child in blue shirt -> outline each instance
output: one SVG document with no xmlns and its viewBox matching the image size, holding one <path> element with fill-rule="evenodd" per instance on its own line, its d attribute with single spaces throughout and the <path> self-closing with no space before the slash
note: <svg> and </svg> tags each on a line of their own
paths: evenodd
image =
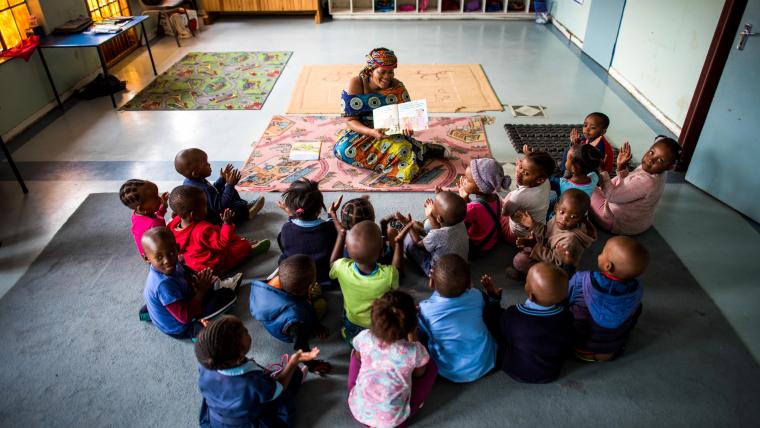
<svg viewBox="0 0 760 428">
<path fill-rule="evenodd" d="M 315 348 L 309 352 L 297 351 L 288 358 L 285 365 L 273 373 L 269 373 L 246 355 L 250 349 L 252 340 L 248 331 L 240 320 L 232 316 L 225 316 L 213 321 L 201 332 L 195 345 L 195 354 L 199 364 L 199 376 L 198 385 L 203 398 L 198 422 L 202 428 L 265 427 L 292 426 L 294 422 L 295 404 L 295 397 L 306 373 L 299 369 L 299 364 L 314 360 L 319 354 L 319 349 Z"/>
<path fill-rule="evenodd" d="M 145 252 L 144 260 L 151 265 L 144 289 L 144 296 L 147 312 L 153 324 L 162 332 L 176 338 L 194 338 L 201 329 L 204 321 L 230 308 L 237 299 L 234 290 L 227 288 L 213 289 L 213 285 L 217 278 L 213 277 L 211 269 L 204 269 L 192 277 L 178 260 L 179 248 L 171 231 L 165 227 L 156 227 L 144 232 L 141 242 Z"/>
<path fill-rule="evenodd" d="M 492 370 L 495 365 L 497 346 L 486 325 L 483 317 L 486 300 L 482 292 L 471 287 L 469 263 L 460 256 L 455 254 L 447 254 L 440 257 L 431 269 L 429 287 L 434 290 L 430 298 L 420 302 L 419 313 L 420 341 L 426 344 L 428 350 L 438 367 L 439 375 L 454 382 L 469 382 L 477 380 Z"/>
<path fill-rule="evenodd" d="M 621 354 L 630 333 L 636 324 L 642 309 L 643 288 L 636 278 L 646 270 L 649 258 L 646 248 L 639 242 L 629 237 L 615 236 L 608 240 L 597 260 L 599 271 L 579 271 L 570 279 L 568 293 L 568 303 L 574 318 L 575 339 L 574 343 L 576 356 L 585 361 L 606 361 L 614 359 Z"/>
<path fill-rule="evenodd" d="M 261 322 L 265 329 L 274 337 L 286 343 L 294 343 L 294 349 L 306 352 L 311 350 L 309 340 L 313 335 L 323 340 L 329 332 L 321 323 L 313 305 L 316 303 L 310 295 L 312 289 L 318 287 L 314 262 L 305 254 L 292 255 L 280 264 L 278 278 L 268 284 L 260 281 L 252 281 L 249 307 L 253 318 Z M 318 360 L 314 360 L 305 364 L 309 369 L 322 375 L 331 372 L 331 364 Z M 314 296 L 325 303 L 321 296 Z"/>
<path fill-rule="evenodd" d="M 220 176 L 212 185 L 207 179 L 212 173 L 207 154 L 202 150 L 195 148 L 181 150 L 175 157 L 175 170 L 185 178 L 183 185 L 189 185 L 199 188 L 205 192 L 207 204 L 207 213 L 206 220 L 213 224 L 222 225 L 221 216 L 225 209 L 231 209 L 234 213 L 233 218 L 236 225 L 254 217 L 263 208 L 265 201 L 261 196 L 251 203 L 241 198 L 235 187 L 241 179 L 241 172 L 228 163 L 220 172 Z"/>
</svg>

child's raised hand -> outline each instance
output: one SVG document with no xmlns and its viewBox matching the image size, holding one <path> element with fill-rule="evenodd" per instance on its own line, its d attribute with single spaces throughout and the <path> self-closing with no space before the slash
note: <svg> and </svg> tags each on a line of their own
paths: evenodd
<svg viewBox="0 0 760 428">
<path fill-rule="evenodd" d="M 230 173 L 231 173 L 234 168 L 234 166 L 233 165 L 228 163 L 224 168 L 220 169 L 220 177 L 226 182 Z"/>
<path fill-rule="evenodd" d="M 523 154 L 527 154 L 526 155 L 532 152 L 532 149 L 527 145 L 529 144 L 524 144 L 522 148 L 522 150 Z"/>
<path fill-rule="evenodd" d="M 516 238 L 516 245 L 518 248 L 533 247 L 536 243 L 536 239 L 532 232 L 528 237 L 520 237 Z"/>
<path fill-rule="evenodd" d="M 388 242 L 391 243 L 395 243 L 397 238 L 399 234 L 399 231 L 392 226 L 391 224 L 387 224 L 386 227 L 386 237 Z"/>
<path fill-rule="evenodd" d="M 409 212 L 408 217 L 405 217 L 404 215 L 397 211 L 395 214 L 395 218 L 404 225 L 408 225 L 407 224 L 412 222 L 412 217 L 410 213 Z"/>
<path fill-rule="evenodd" d="M 533 229 L 534 223 L 532 217 L 525 211 L 521 210 L 517 210 L 512 216 L 512 220 L 516 222 L 529 229 Z"/>
<path fill-rule="evenodd" d="M 339 195 L 341 196 L 336 200 L 331 203 L 328 213 L 331 218 L 334 216 L 337 217 L 337 213 L 340 208 L 343 199 L 343 195 Z"/>
<path fill-rule="evenodd" d="M 242 176 L 240 171 L 237 169 L 233 168 L 227 173 L 226 178 L 225 180 L 228 185 L 237 185 L 240 180 Z"/>
<path fill-rule="evenodd" d="M 405 237 L 409 232 L 409 231 L 413 226 L 414 228 L 414 223 L 413 221 L 409 221 L 397 234 L 393 241 L 397 244 L 402 243 Z M 390 236 L 389 238 L 389 243 L 390 241 Z"/>
<path fill-rule="evenodd" d="M 577 129 L 578 128 L 573 128 L 570 133 L 570 141 L 572 145 L 577 145 L 580 139 L 580 135 Z"/>
<path fill-rule="evenodd" d="M 277 203 L 278 208 L 282 210 L 286 215 L 290 216 L 292 215 L 289 209 L 285 203 L 281 200 L 280 199 Z"/>
<path fill-rule="evenodd" d="M 432 215 L 434 207 L 434 201 L 429 198 L 425 201 L 424 206 L 425 217 L 429 217 Z"/>
<path fill-rule="evenodd" d="M 194 288 L 197 293 L 205 293 L 212 287 L 213 283 L 213 273 L 210 268 L 206 268 L 199 272 L 194 276 Z"/>
<path fill-rule="evenodd" d="M 628 165 L 632 158 L 630 144 L 626 141 L 620 149 L 618 154 L 617 161 L 617 169 L 620 170 L 627 169 Z"/>
<path fill-rule="evenodd" d="M 298 350 L 291 355 L 290 359 L 293 360 L 295 359 L 298 363 L 311 361 L 316 359 L 320 352 L 319 348 L 315 347 L 308 352 L 305 352 L 301 350 Z"/>
<path fill-rule="evenodd" d="M 223 212 L 221 216 L 221 219 L 223 223 L 227 225 L 231 225 L 234 217 L 234 213 L 231 209 L 227 208 Z"/>
<path fill-rule="evenodd" d="M 163 205 L 166 206 L 168 201 L 169 196 L 169 192 L 165 192 L 160 195 L 160 196 Z"/>
<path fill-rule="evenodd" d="M 444 191 L 442 187 L 440 185 L 436 185 L 435 188 L 435 192 L 436 194 L 440 193 Z"/>
<path fill-rule="evenodd" d="M 555 252 L 559 255 L 561 263 L 567 265 L 574 265 L 576 261 L 571 253 L 564 244 L 557 244 L 555 247 Z"/>
<path fill-rule="evenodd" d="M 490 275 L 485 274 L 481 276 L 480 282 L 487 294 L 492 295 L 497 295 L 501 297 L 502 289 L 496 288 Z"/>
</svg>

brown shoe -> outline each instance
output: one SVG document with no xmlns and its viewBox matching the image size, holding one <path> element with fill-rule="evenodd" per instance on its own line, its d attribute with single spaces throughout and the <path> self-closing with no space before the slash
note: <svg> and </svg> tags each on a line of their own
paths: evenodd
<svg viewBox="0 0 760 428">
<path fill-rule="evenodd" d="M 265 203 L 265 197 L 261 196 L 247 206 L 248 207 L 249 219 L 254 217 L 260 212 L 263 207 Z"/>
</svg>

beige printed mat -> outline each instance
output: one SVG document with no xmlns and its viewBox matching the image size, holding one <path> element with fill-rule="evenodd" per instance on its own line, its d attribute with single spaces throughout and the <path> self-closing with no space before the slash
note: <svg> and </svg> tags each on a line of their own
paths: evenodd
<svg viewBox="0 0 760 428">
<path fill-rule="evenodd" d="M 428 111 L 442 113 L 465 112 L 504 111 L 502 105 L 493 90 L 480 64 L 411 64 L 398 66 L 395 77 L 404 83 L 412 99 L 427 99 Z M 361 69 L 362 65 L 309 65 L 303 67 L 296 85 L 287 112 L 291 114 L 337 114 L 342 113 L 340 109 L 340 94 L 345 89 L 350 78 L 357 75 Z"/>
</svg>

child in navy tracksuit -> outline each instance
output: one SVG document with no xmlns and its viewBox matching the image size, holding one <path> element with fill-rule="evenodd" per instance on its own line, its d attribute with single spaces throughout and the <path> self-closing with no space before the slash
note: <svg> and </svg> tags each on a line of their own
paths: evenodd
<svg viewBox="0 0 760 428">
<path fill-rule="evenodd" d="M 488 275 L 482 277 L 481 282 L 490 299 L 487 318 L 492 333 L 499 343 L 498 361 L 502 369 L 515 380 L 530 383 L 546 383 L 557 379 L 566 358 L 570 354 L 572 342 L 572 315 L 562 303 L 566 296 L 567 276 L 565 272 L 555 265 L 541 261 L 530 268 L 526 278 L 525 291 L 528 297 L 525 303 L 511 306 L 506 309 L 500 308 L 501 289 L 496 289 Z"/>
<path fill-rule="evenodd" d="M 617 235 L 608 240 L 598 258 L 598 271 L 579 271 L 570 280 L 568 294 L 568 303 L 574 318 L 574 343 L 576 356 L 585 361 L 605 361 L 613 359 L 621 354 L 630 333 L 636 324 L 642 309 L 643 288 L 636 278 L 644 272 L 648 264 L 648 252 L 644 246 L 632 238 Z"/>
<path fill-rule="evenodd" d="M 195 347 L 195 354 L 199 364 L 199 376 L 198 385 L 203 398 L 199 418 L 199 425 L 204 428 L 262 427 L 292 426 L 294 422 L 295 404 L 295 396 L 305 375 L 304 371 L 299 369 L 299 364 L 314 360 L 320 351 L 316 348 L 309 352 L 297 351 L 289 357 L 283 367 L 274 372 L 267 372 L 253 360 L 246 357 L 252 341 L 248 331 L 240 320 L 232 316 L 224 316 L 212 322 L 199 334 Z"/>
<path fill-rule="evenodd" d="M 278 202 L 278 206 L 289 215 L 289 221 L 284 224 L 278 236 L 278 244 L 282 253 L 279 259 L 280 263 L 290 256 L 296 254 L 304 254 L 310 257 L 315 263 L 318 284 L 329 285 L 330 257 L 337 238 L 337 231 L 333 222 L 319 217 L 322 210 L 326 210 L 322 193 L 319 190 L 317 182 L 306 179 L 300 179 L 290 185 L 287 191 L 282 194 L 284 201 Z"/>
<path fill-rule="evenodd" d="M 280 264 L 278 277 L 268 284 L 260 281 L 252 281 L 250 297 L 250 311 L 254 319 L 258 320 L 271 335 L 281 341 L 294 344 L 294 349 L 306 352 L 311 350 L 309 340 L 313 335 L 324 339 L 329 331 L 321 324 L 314 306 L 318 303 L 324 316 L 325 299 L 320 296 L 310 296 L 311 287 L 319 287 L 316 283 L 316 271 L 314 263 L 308 256 L 300 254 L 288 258 Z M 324 374 L 331 370 L 330 363 L 318 360 L 314 360 L 305 364 L 312 371 Z"/>
</svg>

